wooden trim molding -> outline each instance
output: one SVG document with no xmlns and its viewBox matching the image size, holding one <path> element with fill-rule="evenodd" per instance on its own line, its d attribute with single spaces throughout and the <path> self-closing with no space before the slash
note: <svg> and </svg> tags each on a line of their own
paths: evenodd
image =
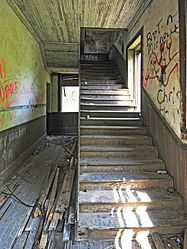
<svg viewBox="0 0 187 249">
<path fill-rule="evenodd" d="M 180 67 L 179 65 L 180 75 L 180 81 L 182 96 L 182 107 L 181 120 L 181 128 L 182 138 L 185 140 L 187 140 L 187 132 L 186 111 L 187 113 L 186 106 L 186 83 L 186 79 L 187 75 L 186 70 L 186 11 L 185 11 L 187 6 L 186 1 L 184 1 L 178 0 L 179 21 L 179 38 L 180 36 L 179 42 L 179 46 L 180 50 L 179 57 Z"/>
</svg>

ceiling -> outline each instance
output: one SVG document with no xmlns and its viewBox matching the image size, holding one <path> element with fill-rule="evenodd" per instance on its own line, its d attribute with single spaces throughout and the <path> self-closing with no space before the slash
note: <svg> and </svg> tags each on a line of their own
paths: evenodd
<svg viewBox="0 0 187 249">
<path fill-rule="evenodd" d="M 68 56 L 75 56 L 75 60 L 77 60 L 80 40 L 80 27 L 109 28 L 128 28 L 137 12 L 141 12 L 142 7 L 149 1 L 147 0 L 23 0 L 7 0 L 16 13 L 25 24 L 30 31 L 43 45 L 47 60 L 47 65 L 54 64 L 55 58 L 51 58 L 57 49 L 61 52 L 60 56 L 63 56 L 63 52 L 66 54 L 71 52 L 74 54 Z M 69 65 L 74 68 L 78 64 L 72 63 L 72 59 Z M 53 51 L 51 55 L 49 51 Z M 58 48 L 55 48 L 57 44 Z M 61 68 L 64 65 L 60 65 Z"/>
</svg>

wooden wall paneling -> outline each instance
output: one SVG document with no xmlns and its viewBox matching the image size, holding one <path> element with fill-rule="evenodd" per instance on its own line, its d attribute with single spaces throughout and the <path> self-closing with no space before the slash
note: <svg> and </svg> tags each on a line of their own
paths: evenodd
<svg viewBox="0 0 187 249">
<path fill-rule="evenodd" d="M 142 108 L 143 112 L 142 112 L 145 124 L 149 127 L 149 132 L 153 138 L 153 144 L 157 146 L 159 150 L 159 154 L 160 158 L 164 160 L 166 165 L 166 168 L 171 176 L 173 177 L 174 181 L 174 186 L 177 191 L 183 196 L 185 208 L 187 208 L 187 185 L 186 181 L 187 177 L 187 144 L 185 144 L 176 136 L 172 130 L 161 116 L 156 108 L 147 95 L 143 89 L 142 104 Z"/>
</svg>

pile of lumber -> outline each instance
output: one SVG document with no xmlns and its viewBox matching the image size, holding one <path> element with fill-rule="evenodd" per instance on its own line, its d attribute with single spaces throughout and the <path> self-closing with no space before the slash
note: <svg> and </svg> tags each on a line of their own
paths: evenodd
<svg viewBox="0 0 187 249">
<path fill-rule="evenodd" d="M 55 136 L 52 140 L 48 140 L 38 149 L 24 166 L 11 179 L 7 184 L 0 189 L 0 248 L 24 249 L 41 248 L 56 248 L 56 240 L 60 241 L 61 244 L 59 248 L 66 248 L 66 243 L 70 238 L 70 225 L 73 225 L 74 221 L 74 206 L 71 205 L 72 199 L 72 189 L 76 189 L 75 178 L 75 174 L 77 163 L 77 152 L 76 148 L 77 144 L 77 137 L 62 137 L 55 140 Z"/>
<path fill-rule="evenodd" d="M 75 171 L 77 164 L 77 156 L 75 152 L 76 146 L 76 142 L 72 138 L 68 143 L 71 147 L 64 145 L 67 155 L 67 160 L 69 163 L 66 168 L 61 168 L 57 165 L 53 170 L 48 181 L 42 191 L 39 199 L 37 208 L 35 209 L 34 216 L 42 215 L 42 219 L 38 233 L 38 241 L 40 249 L 51 248 L 49 249 L 55 248 L 56 244 L 56 237 L 61 237 L 62 247 L 66 244 L 62 242 L 69 241 L 70 232 L 69 225 L 68 221 L 70 220 L 70 203 L 75 175 Z"/>
<path fill-rule="evenodd" d="M 53 248 L 55 241 L 55 233 L 63 233 L 63 229 L 66 229 L 67 222 L 67 218 L 69 213 L 69 208 L 72 190 L 74 180 L 75 172 L 75 160 L 74 156 L 72 156 L 69 167 L 65 172 L 63 172 L 64 175 L 62 184 L 58 192 L 57 191 L 59 175 L 60 170 L 57 166 L 54 170 L 51 175 L 50 180 L 41 194 L 39 201 L 39 207 L 36 208 L 34 215 L 36 216 L 41 214 L 43 215 L 42 228 L 41 235 L 39 243 L 39 248 L 42 249 L 49 248 Z M 50 196 L 48 193 L 50 188 L 51 190 Z M 48 194 L 47 205 L 46 202 L 46 197 Z"/>
</svg>

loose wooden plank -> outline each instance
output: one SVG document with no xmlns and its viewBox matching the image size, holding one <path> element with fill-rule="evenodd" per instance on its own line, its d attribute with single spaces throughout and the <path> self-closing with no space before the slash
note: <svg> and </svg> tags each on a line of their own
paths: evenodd
<svg viewBox="0 0 187 249">
<path fill-rule="evenodd" d="M 48 241 L 48 232 L 43 232 L 41 238 L 39 248 L 41 249 L 45 249 Z"/>
<path fill-rule="evenodd" d="M 55 212 L 49 228 L 49 230 L 54 230 L 57 226 L 59 218 L 60 219 L 62 219 L 63 215 L 63 214 L 69 205 L 71 190 L 72 190 L 72 186 L 74 175 L 74 169 L 69 169 L 66 173 L 64 181 L 62 185 L 57 203 L 55 210 Z"/>
<path fill-rule="evenodd" d="M 31 220 L 32 220 L 30 224 L 29 222 L 29 226 L 27 226 L 25 230 L 29 232 L 25 245 L 25 249 L 32 249 L 35 241 L 35 239 L 38 229 L 40 222 L 40 217 L 32 218 L 31 216 Z"/>
<path fill-rule="evenodd" d="M 45 186 L 42 190 L 40 196 L 38 203 L 42 208 L 46 199 L 50 188 L 56 172 L 57 166 L 55 166 L 50 176 L 50 177 Z"/>
<path fill-rule="evenodd" d="M 184 238 L 184 249 L 186 249 L 187 247 L 187 229 L 185 229 Z"/>
<path fill-rule="evenodd" d="M 28 236 L 28 234 L 29 233 L 25 232 L 19 236 L 16 241 L 15 246 L 14 244 L 13 249 L 23 249 L 25 247 L 25 243 Z"/>
<path fill-rule="evenodd" d="M 51 193 L 48 207 L 47 211 L 46 216 L 48 219 L 49 213 L 50 213 L 52 208 L 54 204 L 56 193 L 57 188 L 58 180 L 60 170 L 61 169 L 57 168 L 55 177 L 54 182 L 53 184 Z M 45 223 L 44 226 L 44 227 L 41 237 L 40 244 L 40 248 L 44 248 L 45 249 L 46 246 L 48 241 L 48 233 L 45 228 L 45 226 L 47 222 L 47 219 Z"/>
<path fill-rule="evenodd" d="M 57 187 L 59 175 L 60 170 L 61 169 L 57 168 L 55 177 L 51 193 L 48 207 L 46 215 L 47 218 L 48 216 L 54 202 L 56 194 Z"/>
<path fill-rule="evenodd" d="M 154 242 L 157 249 L 165 249 L 164 245 L 161 238 L 158 233 L 153 233 L 152 236 Z"/>
</svg>

